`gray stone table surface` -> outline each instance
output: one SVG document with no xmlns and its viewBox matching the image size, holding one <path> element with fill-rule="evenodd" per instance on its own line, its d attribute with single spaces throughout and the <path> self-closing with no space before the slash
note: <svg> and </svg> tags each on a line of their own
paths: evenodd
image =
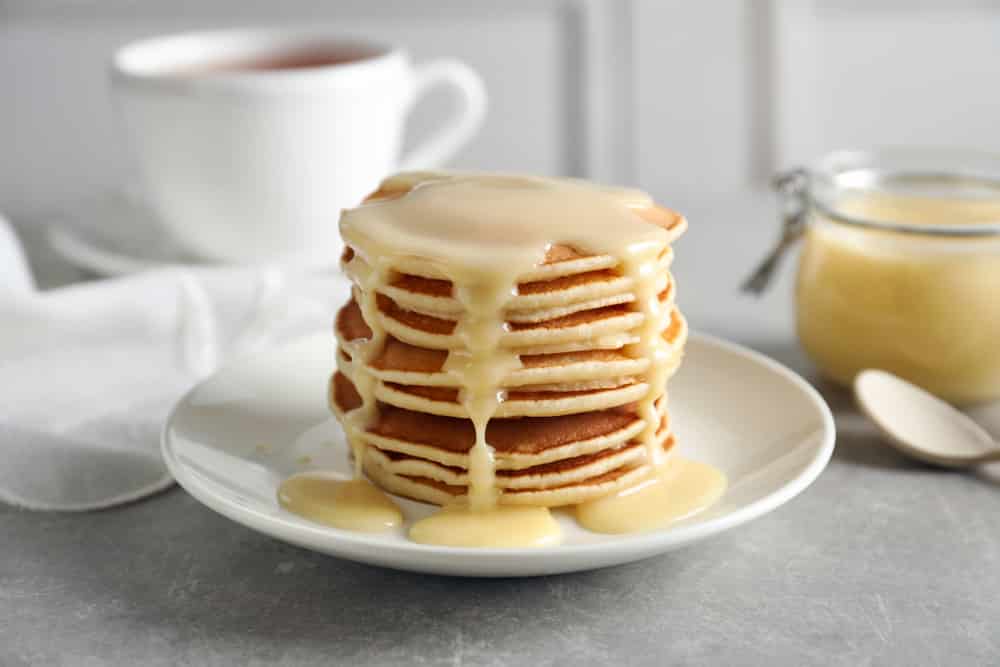
<svg viewBox="0 0 1000 667">
<path fill-rule="evenodd" d="M 481 665 L 700 664 L 723 665 L 955 665 L 1000 664 L 1000 469 L 985 469 L 976 474 L 944 472 L 911 463 L 883 445 L 840 390 L 818 383 L 837 415 L 839 442 L 828 469 L 811 488 L 782 508 L 750 524 L 685 549 L 627 566 L 537 579 L 453 579 L 384 570 L 327 557 L 272 540 L 214 514 L 176 488 L 148 500 L 113 510 L 80 515 L 32 513 L 0 505 L 0 665 Z M 724 307 L 702 307 L 692 288 L 682 294 L 695 326 L 751 345 L 810 375 L 810 369 L 794 345 L 787 304 L 787 280 L 764 302 L 748 305 L 732 296 L 735 272 L 702 294 L 730 295 Z M 689 263 L 679 279 L 697 278 L 698 268 Z"/>
</svg>

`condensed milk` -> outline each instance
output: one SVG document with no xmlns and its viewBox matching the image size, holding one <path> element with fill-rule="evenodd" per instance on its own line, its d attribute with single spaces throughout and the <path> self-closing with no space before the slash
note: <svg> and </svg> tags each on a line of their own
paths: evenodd
<svg viewBox="0 0 1000 667">
<path fill-rule="evenodd" d="M 446 506 L 435 514 L 414 523 L 408 535 L 416 542 L 446 546 L 492 548 L 515 547 L 538 547 L 559 544 L 562 530 L 547 508 L 532 507 L 500 506 L 478 511 L 459 506 Z"/>
<path fill-rule="evenodd" d="M 656 467 L 654 472 L 637 484 L 614 494 L 576 506 L 576 518 L 583 527 L 596 532 L 617 534 L 622 533 L 643 532 L 660 529 L 694 515 L 714 504 L 726 490 L 726 478 L 720 471 L 709 465 L 677 456 Z"/>
<path fill-rule="evenodd" d="M 953 403 L 967 404 L 1000 398 L 1000 242 L 1000 238 L 976 238 L 887 231 L 860 228 L 819 217 L 806 233 L 797 282 L 797 329 L 804 348 L 829 377 L 847 386 L 862 369 L 877 368 L 894 373 Z M 849 196 L 838 203 L 839 212 L 860 220 L 905 221 L 918 231 L 921 226 L 940 228 L 1000 223 L 1000 188 L 993 199 L 958 199 L 871 193 Z"/>
<path fill-rule="evenodd" d="M 399 526 L 403 518 L 399 508 L 389 497 L 367 480 L 362 478 L 343 480 L 316 473 L 302 473 L 289 478 L 280 485 L 278 492 L 279 503 L 287 510 L 321 524 L 343 529 L 365 532 L 379 532 Z"/>
<path fill-rule="evenodd" d="M 813 167 L 793 169 L 778 175 L 773 183 L 781 196 L 782 233 L 777 244 L 744 285 L 745 290 L 759 295 L 766 288 L 783 254 L 803 238 L 796 285 L 797 329 L 804 350 L 828 378 L 848 387 L 863 369 L 886 370 L 950 402 L 968 404 L 1000 399 L 1000 355 L 996 354 L 1000 332 L 1000 232 L 1000 155 L 977 151 L 934 148 L 894 148 L 869 151 L 837 151 L 826 156 Z"/>
<path fill-rule="evenodd" d="M 633 190 L 606 188 L 579 181 L 507 175 L 427 172 L 400 175 L 383 182 L 379 192 L 390 194 L 343 213 L 340 232 L 351 251 L 345 269 L 356 283 L 355 298 L 368 334 L 342 342 L 343 356 L 337 361 L 356 393 L 356 403 L 341 416 L 356 465 L 356 477 L 361 481 L 381 398 L 400 400 L 400 388 L 387 385 L 373 369 L 393 336 L 386 328 L 384 297 L 405 267 L 419 265 L 421 275 L 452 283 L 451 296 L 460 306 L 453 316 L 444 360 L 427 395 L 445 397 L 432 404 L 434 414 L 470 420 L 474 434 L 465 469 L 440 472 L 460 479 L 468 491 L 437 513 L 414 524 L 408 532 L 413 541 L 451 546 L 506 547 L 546 546 L 559 542 L 560 528 L 546 506 L 515 505 L 517 486 L 486 435 L 492 419 L 508 416 L 510 401 L 527 400 L 511 388 L 509 379 L 525 369 L 524 350 L 517 347 L 517 327 L 511 325 L 508 304 L 521 293 L 522 280 L 543 263 L 554 245 L 570 247 L 586 255 L 616 258 L 616 279 L 629 289 L 629 303 L 618 307 L 624 320 L 635 323 L 621 349 L 632 373 L 607 386 L 590 378 L 594 367 L 582 363 L 578 381 L 579 391 L 566 394 L 573 400 L 585 401 L 601 391 L 621 391 L 619 401 L 632 400 L 643 425 L 629 442 L 639 442 L 643 464 L 631 463 L 637 483 L 632 493 L 621 492 L 579 507 L 577 515 L 582 525 L 598 532 L 633 532 L 659 527 L 704 508 L 720 496 L 725 485 L 724 476 L 707 466 L 677 458 L 666 453 L 662 404 L 666 380 L 679 361 L 678 349 L 664 332 L 677 331 L 670 284 L 665 285 L 664 262 L 672 258 L 670 244 L 678 233 L 650 218 L 654 205 L 646 194 Z M 604 334 L 595 326 L 587 348 L 602 346 Z M 438 387 L 456 387 L 453 403 Z M 370 495 L 373 504 L 384 506 L 383 499 Z M 434 308 L 448 307 L 428 298 Z M 431 464 L 411 463 L 414 469 Z"/>
</svg>

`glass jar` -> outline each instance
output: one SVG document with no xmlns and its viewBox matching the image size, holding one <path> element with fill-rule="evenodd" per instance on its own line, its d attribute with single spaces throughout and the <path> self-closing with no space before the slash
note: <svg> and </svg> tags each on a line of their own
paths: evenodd
<svg viewBox="0 0 1000 667">
<path fill-rule="evenodd" d="M 968 404 L 1000 398 L 1000 156 L 962 151 L 897 149 L 868 152 L 840 152 L 829 155 L 811 170 L 793 172 L 778 180 L 786 205 L 786 231 L 783 246 L 800 237 L 804 242 L 799 262 L 795 293 L 797 332 L 803 348 L 826 376 L 839 383 L 848 385 L 859 371 L 868 368 L 885 369 L 955 404 Z"/>
</svg>

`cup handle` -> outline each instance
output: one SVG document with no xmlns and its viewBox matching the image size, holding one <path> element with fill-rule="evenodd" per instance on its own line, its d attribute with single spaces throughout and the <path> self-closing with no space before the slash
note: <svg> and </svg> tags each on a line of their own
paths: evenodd
<svg viewBox="0 0 1000 667">
<path fill-rule="evenodd" d="M 487 104 L 485 87 L 480 77 L 473 69 L 461 62 L 450 60 L 439 60 L 416 66 L 414 72 L 414 81 L 407 111 L 431 89 L 445 83 L 457 93 L 458 103 L 455 109 L 445 120 L 444 127 L 434 133 L 400 160 L 399 167 L 401 171 L 431 168 L 443 164 L 478 131 L 484 118 Z"/>
</svg>

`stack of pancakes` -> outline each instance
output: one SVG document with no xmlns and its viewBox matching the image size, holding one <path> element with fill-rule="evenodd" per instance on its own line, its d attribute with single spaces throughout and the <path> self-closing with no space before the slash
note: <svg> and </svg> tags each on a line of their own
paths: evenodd
<svg viewBox="0 0 1000 667">
<path fill-rule="evenodd" d="M 622 272 L 622 257 L 586 255 L 571 247 L 552 245 L 542 263 L 518 279 L 517 290 L 504 307 L 505 330 L 498 344 L 518 354 L 521 367 L 508 372 L 501 383 L 504 397 L 485 432 L 494 454 L 499 503 L 541 506 L 569 505 L 606 495 L 638 482 L 651 471 L 649 452 L 639 437 L 647 428 L 639 410 L 640 402 L 656 391 L 655 445 L 668 452 L 674 443 L 666 407 L 666 386 L 652 388 L 646 381 L 651 360 L 634 351 L 644 316 L 638 307 L 632 279 Z M 444 369 L 449 353 L 462 345 L 455 331 L 463 310 L 450 281 L 418 261 L 395 267 L 391 278 L 377 289 L 377 328 L 386 333 L 383 347 L 365 361 L 350 353 L 373 334 L 358 304 L 367 296 L 362 292 L 363 258 L 348 247 L 341 261 L 354 283 L 354 295 L 337 314 L 338 369 L 331 379 L 330 406 L 340 420 L 362 403 L 354 381 L 360 365 L 375 382 L 376 409 L 361 435 L 362 468 L 373 481 L 392 493 L 441 505 L 467 502 L 469 453 L 475 441 L 474 428 L 461 403 L 458 382 Z M 668 376 L 679 364 L 687 334 L 686 322 L 674 305 L 675 289 L 669 267 L 674 253 L 667 246 L 656 261 L 656 290 L 664 311 L 669 313 L 660 332 L 669 349 Z M 678 237 L 687 225 L 681 215 L 651 205 L 634 212 Z M 384 186 L 369 199 L 404 196 L 405 189 Z"/>
</svg>

